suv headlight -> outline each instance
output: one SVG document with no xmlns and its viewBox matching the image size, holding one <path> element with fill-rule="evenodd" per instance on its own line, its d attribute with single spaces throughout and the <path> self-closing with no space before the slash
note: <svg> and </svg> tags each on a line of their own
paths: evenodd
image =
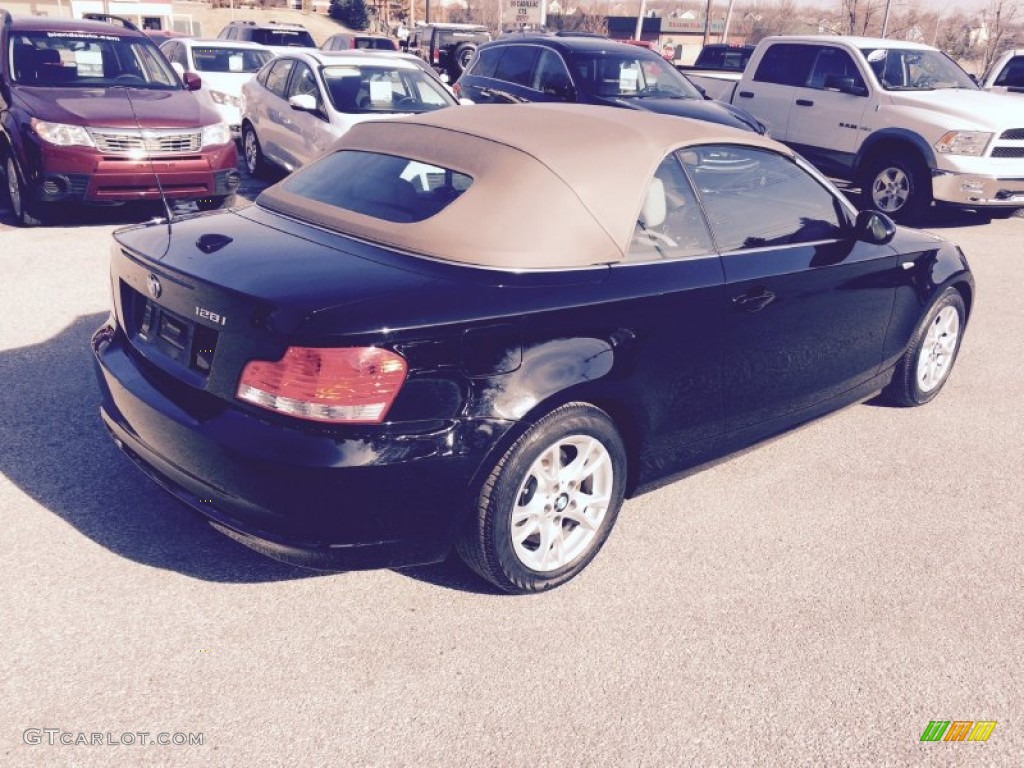
<svg viewBox="0 0 1024 768">
<path fill-rule="evenodd" d="M 939 152 L 945 154 L 953 154 L 975 156 L 983 155 L 994 134 L 989 132 L 963 131 L 951 131 L 943 135 L 935 144 L 935 149 Z"/>
<path fill-rule="evenodd" d="M 231 106 L 236 108 L 240 106 L 240 102 L 239 98 L 230 94 L 210 89 L 209 94 L 214 104 Z"/>
<path fill-rule="evenodd" d="M 91 147 L 95 146 L 91 137 L 85 128 L 81 126 L 48 122 L 32 118 L 30 124 L 33 131 L 45 142 L 58 146 L 72 146 L 77 145 Z"/>
<path fill-rule="evenodd" d="M 202 143 L 204 148 L 210 146 L 229 143 L 232 140 L 229 126 L 223 122 L 210 125 L 204 127 L 202 134 Z"/>
</svg>

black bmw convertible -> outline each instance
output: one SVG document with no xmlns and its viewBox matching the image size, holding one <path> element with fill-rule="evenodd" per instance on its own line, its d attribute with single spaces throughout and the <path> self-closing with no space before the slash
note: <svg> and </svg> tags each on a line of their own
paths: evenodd
<svg viewBox="0 0 1024 768">
<path fill-rule="evenodd" d="M 899 406 L 921 405 L 935 397 L 949 377 L 974 299 L 974 281 L 961 250 L 936 236 L 895 226 L 882 213 L 856 211 L 828 181 L 790 150 L 762 136 L 674 117 L 577 105 L 469 107 L 354 127 L 329 153 L 263 192 L 251 207 L 119 230 L 112 251 L 113 314 L 92 340 L 103 397 L 102 418 L 117 444 L 151 477 L 227 535 L 275 558 L 328 570 L 440 562 L 454 549 L 483 577 L 507 592 L 543 591 L 572 579 L 597 554 L 625 499 L 711 460 L 878 392 Z"/>
</svg>

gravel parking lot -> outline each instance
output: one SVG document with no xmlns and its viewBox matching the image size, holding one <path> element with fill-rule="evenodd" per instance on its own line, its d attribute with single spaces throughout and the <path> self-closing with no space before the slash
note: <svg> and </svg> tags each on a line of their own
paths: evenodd
<svg viewBox="0 0 1024 768">
<path fill-rule="evenodd" d="M 274 563 L 217 534 L 156 488 L 118 453 L 101 426 L 87 340 L 108 312 L 107 255 L 110 231 L 139 212 L 77 214 L 62 226 L 23 231 L 0 209 L 0 504 L 4 522 L 0 545 L 2 644 L 0 763 L 5 766 L 344 766 L 650 766 L 1023 765 L 1024 756 L 1024 595 L 1023 384 L 1016 350 L 1024 320 L 1024 220 L 984 222 L 968 214 L 936 213 L 931 227 L 962 245 L 975 269 L 979 294 L 957 368 L 939 400 L 924 408 L 900 411 L 868 403 L 850 408 L 627 504 L 607 547 L 581 577 L 548 595 L 512 598 L 496 594 L 458 562 L 399 571 L 317 574 Z M 919 738 L 931 720 L 993 720 L 999 723 L 986 743 L 921 743 Z"/>
</svg>

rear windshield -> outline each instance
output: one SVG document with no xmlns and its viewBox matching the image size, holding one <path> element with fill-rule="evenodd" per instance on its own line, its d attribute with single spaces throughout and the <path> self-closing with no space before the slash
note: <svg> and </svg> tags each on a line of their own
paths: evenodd
<svg viewBox="0 0 1024 768">
<path fill-rule="evenodd" d="M 394 41 L 389 38 L 369 37 L 357 37 L 354 41 L 354 47 L 358 49 L 368 49 L 387 50 L 396 51 L 397 47 Z"/>
<path fill-rule="evenodd" d="M 326 156 L 283 182 L 282 189 L 310 200 L 391 222 L 402 223 L 418 222 L 434 216 L 449 205 L 471 186 L 472 178 L 466 174 L 397 156 L 351 150 L 342 150 Z"/>
<path fill-rule="evenodd" d="M 337 111 L 348 113 L 397 114 L 428 112 L 455 104 L 455 100 L 442 85 L 417 67 L 408 69 L 385 66 L 345 66 L 325 66 L 322 71 L 325 85 L 332 104 Z"/>
<path fill-rule="evenodd" d="M 12 34 L 10 46 L 10 65 L 14 81 L 26 85 L 40 86 L 83 87 L 126 86 L 134 88 L 177 90 L 181 88 L 180 81 L 155 44 L 145 37 L 102 33 L 63 31 L 49 32 L 20 32 Z"/>
<path fill-rule="evenodd" d="M 262 45 L 304 47 L 317 47 L 311 35 L 306 30 L 260 29 L 253 29 L 252 34 L 252 41 Z"/>
<path fill-rule="evenodd" d="M 437 35 L 438 46 L 445 46 L 454 43 L 470 42 L 479 43 L 489 41 L 490 37 L 489 33 L 485 31 L 442 30 L 438 30 Z"/>
<path fill-rule="evenodd" d="M 239 48 L 218 47 L 193 47 L 192 52 L 196 70 L 201 72 L 220 73 L 254 73 L 273 57 L 269 51 L 264 51 Z"/>
</svg>

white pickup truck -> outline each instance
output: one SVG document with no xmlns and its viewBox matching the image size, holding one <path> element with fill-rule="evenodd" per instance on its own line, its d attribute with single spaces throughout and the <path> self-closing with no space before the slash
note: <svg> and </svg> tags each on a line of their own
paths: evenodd
<svg viewBox="0 0 1024 768">
<path fill-rule="evenodd" d="M 995 60 L 979 84 L 983 89 L 998 92 L 1024 94 L 1024 49 L 1009 50 Z"/>
<path fill-rule="evenodd" d="M 748 110 L 768 127 L 771 136 L 793 147 L 827 174 L 854 182 L 862 191 L 864 206 L 880 210 L 905 223 L 918 219 L 933 201 L 976 209 L 994 216 L 1006 216 L 1024 207 L 1024 101 L 981 90 L 951 58 L 930 46 L 893 40 L 835 36 L 778 36 L 760 41 L 739 82 L 722 99 Z"/>
</svg>

